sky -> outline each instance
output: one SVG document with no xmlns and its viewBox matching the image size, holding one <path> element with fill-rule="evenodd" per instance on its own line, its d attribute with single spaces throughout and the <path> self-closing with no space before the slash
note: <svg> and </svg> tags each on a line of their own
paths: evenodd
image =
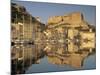
<svg viewBox="0 0 100 75">
<path fill-rule="evenodd" d="M 90 24 L 95 26 L 96 24 L 96 6 L 86 5 L 80 5 L 66 4 L 51 3 L 40 2 L 28 1 L 12 0 L 12 3 L 16 3 L 20 5 L 25 7 L 28 12 L 34 17 L 40 17 L 41 21 L 42 22 L 46 24 L 49 17 L 54 16 L 61 16 L 62 14 L 62 16 L 66 14 L 68 14 L 74 12 L 81 12 L 83 15 L 86 21 Z"/>
</svg>

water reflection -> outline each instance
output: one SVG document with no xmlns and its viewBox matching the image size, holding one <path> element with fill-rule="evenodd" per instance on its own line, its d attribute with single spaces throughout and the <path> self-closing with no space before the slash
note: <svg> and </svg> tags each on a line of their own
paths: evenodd
<svg viewBox="0 0 100 75">
<path fill-rule="evenodd" d="M 27 43 L 21 43 L 21 41 L 18 42 L 12 45 L 11 49 L 12 55 L 12 74 L 20 74 L 24 73 L 39 72 L 57 71 L 70 70 L 72 70 L 83 69 L 84 66 L 84 65 L 86 62 L 84 62 L 86 58 L 88 58 L 90 55 L 95 54 L 95 32 L 87 30 L 80 31 L 76 29 L 71 28 L 63 30 L 63 28 L 59 28 L 62 30 L 60 32 L 58 27 L 58 31 L 55 29 L 47 29 L 42 32 L 36 32 L 36 34 L 33 42 Z M 45 64 L 44 66 L 48 66 L 46 70 L 45 68 L 43 71 L 41 68 L 43 68 L 43 65 L 42 62 L 45 62 Z M 90 63 L 91 61 L 91 60 L 95 60 L 95 58 L 90 59 L 87 63 Z M 35 67 L 32 65 L 37 65 L 36 64 L 38 65 L 37 68 Z M 90 65 L 94 65 L 94 67 L 92 68 L 95 68 L 95 63 Z M 50 68 L 50 65 L 52 65 L 52 68 L 50 69 L 47 69 L 49 68 Z M 57 67 L 58 66 L 59 69 L 52 69 Z M 40 69 L 36 71 L 36 70 L 33 69 L 37 69 L 38 68 L 40 68 Z M 88 69 L 92 69 L 91 67 L 87 67 L 89 68 Z M 43 60 L 41 60 L 45 58 L 47 59 Z M 31 69 L 29 68 L 32 67 Z M 87 68 L 84 68 L 85 69 L 87 69 Z M 55 64 L 56 66 L 54 66 Z M 61 67 L 62 66 L 64 67 Z"/>
<path fill-rule="evenodd" d="M 94 69 L 95 69 L 96 65 L 94 64 L 96 64 L 95 60 L 96 62 L 95 58 L 95 54 L 91 55 L 90 56 L 85 58 L 83 64 L 81 68 L 77 68 L 70 65 L 64 64 L 60 65 L 56 64 L 53 64 L 49 62 L 47 57 L 45 57 L 41 59 L 40 60 L 40 64 L 32 64 L 25 73 L 31 74 L 29 73 L 35 73 L 48 72 L 56 72 L 60 71 L 58 72 L 63 71 L 70 71 L 81 70 Z M 90 64 L 90 62 L 91 62 L 91 63 Z"/>
<path fill-rule="evenodd" d="M 27 68 L 33 64 L 39 64 L 39 59 L 43 58 L 44 57 L 44 53 L 42 49 L 39 49 L 43 47 L 41 45 L 41 47 L 38 45 L 14 45 L 16 46 L 12 46 L 12 73 L 16 74 L 16 73 L 20 74 L 18 73 L 24 73 L 27 69 Z"/>
<path fill-rule="evenodd" d="M 27 71 L 32 71 L 28 69 L 31 67 L 33 67 L 31 66 L 38 64 L 36 65 L 42 64 L 43 61 L 44 62 L 49 63 L 44 65 L 44 66 L 52 64 L 52 65 L 65 66 L 63 67 L 58 67 L 62 69 L 58 70 L 55 71 L 68 70 L 65 68 L 67 68 L 66 65 L 70 65 L 68 66 L 72 67 L 71 70 L 79 69 L 83 69 L 81 68 L 83 67 L 85 58 L 86 58 L 92 54 L 96 53 L 95 52 L 95 49 L 92 50 L 92 52 L 88 49 L 80 50 L 76 52 L 70 52 L 69 53 L 67 44 L 63 43 L 53 44 L 55 43 L 49 43 L 43 44 L 41 43 L 42 44 L 37 43 L 39 44 L 30 45 L 26 45 L 24 44 L 20 45 L 16 45 L 12 46 L 12 74 L 22 74 L 26 72 L 27 74 Z M 34 71 L 34 68 L 32 72 L 38 72 L 38 71 Z M 40 60 L 43 59 L 46 58 L 46 60 L 42 60 L 42 61 Z M 36 68 L 42 67 L 41 65 Z M 46 70 L 48 71 L 52 71 L 52 70 Z M 40 72 L 43 72 L 41 71 L 43 70 L 39 71 Z M 46 71 L 45 69 L 44 73 Z M 89 60 L 88 63 L 90 62 Z M 93 60 L 92 58 L 91 60 Z M 46 62 L 47 61 L 49 62 Z M 56 70 L 53 70 L 54 71 Z"/>
</svg>

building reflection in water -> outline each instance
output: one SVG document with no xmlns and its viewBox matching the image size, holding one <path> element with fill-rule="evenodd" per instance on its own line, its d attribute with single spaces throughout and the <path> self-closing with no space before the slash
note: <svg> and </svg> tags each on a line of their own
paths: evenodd
<svg viewBox="0 0 100 75">
<path fill-rule="evenodd" d="M 85 64 L 83 63 L 85 58 L 94 53 L 95 53 L 95 27 L 92 27 L 92 25 L 89 25 L 84 21 L 83 16 L 81 13 L 77 12 L 67 15 L 63 16 L 55 16 L 50 18 L 47 25 L 41 23 L 38 17 L 37 18 L 33 17 L 28 13 L 24 7 L 16 5 L 17 4 L 12 4 L 12 14 L 11 33 L 11 40 L 12 44 L 11 49 L 11 60 L 12 64 L 11 71 L 12 69 L 12 74 L 21 74 L 26 72 L 29 67 L 33 64 L 41 64 L 40 59 L 47 57 L 49 63 L 57 65 L 69 65 L 75 68 L 83 68 L 81 67 Z"/>
<path fill-rule="evenodd" d="M 33 64 L 37 64 L 41 63 L 40 60 L 41 59 L 45 57 L 43 56 L 46 56 L 48 60 L 48 61 L 50 64 L 61 65 L 69 65 L 75 68 L 82 68 L 83 64 L 84 65 L 83 61 L 84 63 L 84 59 L 93 53 L 95 53 L 95 49 L 92 49 L 92 52 L 91 49 L 91 48 L 84 49 L 86 48 L 83 49 L 85 50 L 79 50 L 75 52 L 72 52 L 68 51 L 68 45 L 64 43 L 60 43 L 56 44 L 46 43 L 48 44 L 44 44 L 28 45 L 18 45 L 12 46 L 12 73 L 15 74 L 25 73 L 26 70 L 27 72 L 28 67 L 29 67 Z"/>
</svg>

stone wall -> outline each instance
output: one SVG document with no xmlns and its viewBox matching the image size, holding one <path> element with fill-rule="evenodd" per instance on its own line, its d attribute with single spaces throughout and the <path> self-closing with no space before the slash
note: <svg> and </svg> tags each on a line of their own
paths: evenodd
<svg viewBox="0 0 100 75">
<path fill-rule="evenodd" d="M 60 16 L 55 16 L 51 17 L 48 19 L 48 23 L 49 25 L 53 24 L 57 24 L 58 23 L 63 22 L 71 24 L 78 24 L 82 22 L 83 21 L 83 17 L 82 13 L 78 12 L 74 12 L 68 15 Z"/>
</svg>

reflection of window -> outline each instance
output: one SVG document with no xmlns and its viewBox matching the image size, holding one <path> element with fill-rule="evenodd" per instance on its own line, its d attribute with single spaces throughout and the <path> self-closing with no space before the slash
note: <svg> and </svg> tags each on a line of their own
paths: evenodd
<svg viewBox="0 0 100 75">
<path fill-rule="evenodd" d="M 23 57 L 23 50 L 19 50 L 19 58 Z"/>
</svg>

